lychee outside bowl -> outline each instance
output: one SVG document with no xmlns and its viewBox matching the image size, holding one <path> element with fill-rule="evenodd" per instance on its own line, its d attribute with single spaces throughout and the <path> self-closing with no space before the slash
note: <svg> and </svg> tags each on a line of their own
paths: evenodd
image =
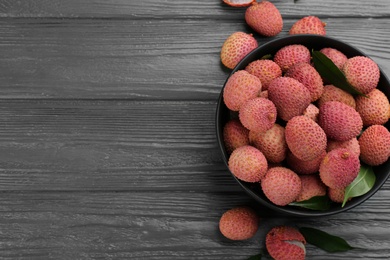
<svg viewBox="0 0 390 260">
<path fill-rule="evenodd" d="M 325 216 L 343 212 L 355 207 L 368 199 L 378 191 L 386 181 L 390 174 L 390 160 L 379 166 L 373 168 L 376 175 L 376 181 L 373 188 L 366 194 L 352 199 L 343 207 L 339 204 L 333 203 L 330 209 L 322 211 L 317 211 L 294 206 L 278 206 L 269 201 L 262 192 L 259 183 L 248 183 L 240 180 L 231 174 L 238 184 L 253 198 L 262 205 L 267 207 L 276 212 L 284 215 L 302 217 Z M 244 69 L 251 62 L 269 54 L 274 55 L 276 51 L 285 46 L 293 44 L 302 44 L 309 48 L 309 50 L 319 50 L 325 47 L 329 47 L 337 49 L 342 52 L 348 57 L 359 56 L 367 56 L 366 54 L 348 44 L 330 37 L 315 35 L 294 35 L 272 40 L 260 46 L 247 55 L 232 71 L 229 77 L 238 70 Z M 223 139 L 223 127 L 230 118 L 232 114 L 223 102 L 223 90 L 226 84 L 226 80 L 219 97 L 216 112 L 216 126 L 217 138 L 224 162 L 228 168 L 229 155 L 226 150 Z M 384 92 L 386 96 L 390 99 L 390 82 L 381 69 L 379 84 L 377 88 Z M 385 124 L 386 129 L 390 129 L 390 121 Z"/>
</svg>

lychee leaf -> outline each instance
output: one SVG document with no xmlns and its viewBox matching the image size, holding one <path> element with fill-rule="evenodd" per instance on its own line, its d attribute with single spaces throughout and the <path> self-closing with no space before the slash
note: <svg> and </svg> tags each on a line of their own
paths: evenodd
<svg viewBox="0 0 390 260">
<path fill-rule="evenodd" d="M 272 54 L 267 54 L 263 56 L 259 59 L 264 60 L 268 60 L 272 59 Z"/>
<path fill-rule="evenodd" d="M 330 83 L 339 88 L 353 95 L 358 95 L 367 96 L 362 93 L 354 88 L 347 80 L 344 74 L 326 55 L 319 51 L 312 50 L 312 59 L 315 67 L 318 72 L 323 78 L 327 79 Z"/>
<path fill-rule="evenodd" d="M 353 249 L 355 249 L 347 243 L 343 238 L 329 234 L 329 233 L 322 231 L 318 229 L 307 227 L 300 227 L 299 230 L 305 238 L 306 242 L 328 252 L 344 252 Z"/>
<path fill-rule="evenodd" d="M 376 180 L 376 176 L 375 175 L 372 167 L 364 164 L 361 164 L 361 166 L 358 175 L 352 183 L 348 185 L 345 191 L 344 201 L 343 202 L 342 207 L 344 207 L 346 203 L 350 198 L 355 197 L 361 196 L 365 194 L 369 191 L 371 190 L 374 185 Z"/>
<path fill-rule="evenodd" d="M 293 206 L 297 206 L 313 210 L 325 210 L 329 209 L 331 204 L 328 196 L 316 196 L 307 200 L 298 202 L 293 202 L 288 205 Z"/>
<path fill-rule="evenodd" d="M 262 258 L 262 254 L 256 254 L 258 255 L 254 255 L 248 258 L 247 260 L 261 260 Z"/>
</svg>

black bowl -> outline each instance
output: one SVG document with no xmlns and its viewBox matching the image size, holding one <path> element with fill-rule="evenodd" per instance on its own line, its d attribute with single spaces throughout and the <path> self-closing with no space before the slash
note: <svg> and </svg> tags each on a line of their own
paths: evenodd
<svg viewBox="0 0 390 260">
<path fill-rule="evenodd" d="M 390 159 L 387 162 L 379 166 L 374 167 L 374 171 L 376 175 L 376 181 L 373 188 L 366 194 L 352 199 L 343 207 L 339 204 L 333 203 L 330 209 L 322 211 L 317 211 L 294 206 L 278 206 L 269 201 L 262 192 L 259 184 L 248 183 L 240 180 L 231 174 L 240 186 L 252 197 L 261 204 L 279 213 L 290 216 L 310 217 L 315 216 L 324 216 L 338 213 L 346 211 L 362 203 L 376 193 L 386 181 L 390 174 Z M 343 53 L 349 58 L 355 56 L 367 56 L 364 53 L 348 44 L 333 38 L 316 35 L 294 35 L 272 40 L 260 46 L 248 54 L 232 71 L 229 77 L 238 70 L 244 69 L 252 61 L 259 59 L 265 55 L 274 54 L 280 49 L 285 46 L 293 44 L 302 44 L 309 48 L 309 50 L 319 50 L 325 47 L 329 47 L 337 49 Z M 218 100 L 216 115 L 216 124 L 217 138 L 224 162 L 228 166 L 229 155 L 226 150 L 223 139 L 223 128 L 225 124 L 232 116 L 232 114 L 223 102 L 223 90 L 226 84 L 226 80 Z M 377 88 L 384 92 L 386 96 L 390 99 L 390 84 L 388 79 L 382 71 L 380 73 L 380 80 Z M 390 127 L 390 121 L 385 125 L 388 130 Z"/>
</svg>

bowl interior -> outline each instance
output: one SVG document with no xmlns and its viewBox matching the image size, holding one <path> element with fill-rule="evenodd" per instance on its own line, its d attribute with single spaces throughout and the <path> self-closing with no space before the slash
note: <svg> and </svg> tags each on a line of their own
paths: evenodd
<svg viewBox="0 0 390 260">
<path fill-rule="evenodd" d="M 379 166 L 373 168 L 376 175 L 376 181 L 373 188 L 369 192 L 362 196 L 354 198 L 343 207 L 339 204 L 333 203 L 331 208 L 325 211 L 317 211 L 306 209 L 300 207 L 288 206 L 281 207 L 274 204 L 269 201 L 262 192 L 259 184 L 248 183 L 237 179 L 232 173 L 232 175 L 241 187 L 252 197 L 260 203 L 279 213 L 286 214 L 292 216 L 324 216 L 342 212 L 357 206 L 370 197 L 386 182 L 390 174 L 390 159 L 387 162 Z M 309 50 L 319 50 L 325 47 L 329 47 L 337 49 L 342 52 L 348 57 L 359 56 L 368 56 L 359 50 L 341 41 L 328 37 L 316 35 L 294 35 L 269 41 L 251 52 L 234 68 L 229 76 L 238 70 L 244 69 L 251 62 L 269 54 L 273 55 L 282 47 L 293 44 L 302 44 L 309 48 Z M 223 140 L 223 127 L 228 120 L 232 118 L 232 114 L 223 102 L 223 90 L 227 80 L 226 80 L 218 100 L 216 115 L 216 124 L 217 138 L 224 162 L 228 166 L 229 155 L 225 148 Z M 388 79 L 381 69 L 380 76 L 380 80 L 377 88 L 384 92 L 386 96 L 390 99 L 390 84 Z M 389 129 L 390 125 L 390 121 L 386 123 L 385 127 Z"/>
</svg>

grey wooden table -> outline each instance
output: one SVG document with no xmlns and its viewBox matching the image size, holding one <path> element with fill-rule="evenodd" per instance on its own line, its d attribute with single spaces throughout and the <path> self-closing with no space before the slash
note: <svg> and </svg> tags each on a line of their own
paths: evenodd
<svg viewBox="0 0 390 260">
<path fill-rule="evenodd" d="M 343 237 L 358 249 L 344 253 L 330 254 L 309 245 L 307 251 L 308 259 L 388 259 L 390 255 L 390 188 L 389 182 L 370 200 L 348 212 L 321 218 L 298 219 L 273 216 L 247 196 L 228 173 L 217 146 L 214 121 L 217 98 L 229 71 L 220 64 L 219 53 L 223 41 L 234 31 L 252 32 L 243 21 L 244 9 L 230 8 L 218 0 L 173 1 L 83 0 L 0 0 L 0 259 L 244 259 L 259 252 L 266 233 L 271 227 L 282 224 L 314 226 Z M 275 38 L 286 36 L 292 23 L 305 15 L 317 15 L 327 23 L 328 35 L 352 44 L 373 58 L 386 74 L 390 74 L 390 0 L 322 0 L 274 0 L 285 21 L 283 32 Z M 221 236 L 217 227 L 220 216 L 226 209 L 243 204 L 253 205 L 263 217 L 259 230 L 254 239 L 242 242 L 231 242 Z M 256 36 L 260 44 L 271 40 Z"/>
</svg>

